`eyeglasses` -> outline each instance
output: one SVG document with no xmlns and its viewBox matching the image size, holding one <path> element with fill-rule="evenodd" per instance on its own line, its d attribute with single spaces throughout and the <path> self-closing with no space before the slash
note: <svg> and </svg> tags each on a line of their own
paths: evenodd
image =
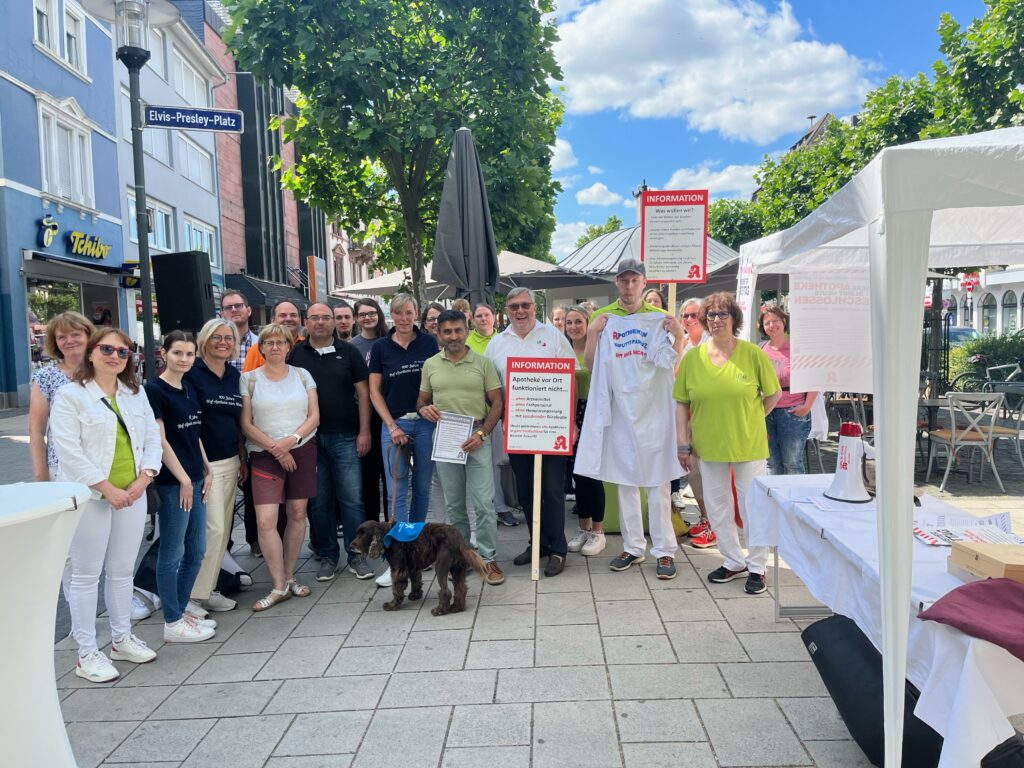
<svg viewBox="0 0 1024 768">
<path fill-rule="evenodd" d="M 509 304 L 505 307 L 510 311 L 517 311 L 526 310 L 533 306 L 533 303 L 519 303 L 515 304 Z"/>
<path fill-rule="evenodd" d="M 723 320 L 731 316 L 731 312 L 727 311 L 719 311 L 715 312 L 707 312 L 706 317 L 710 320 Z"/>
<path fill-rule="evenodd" d="M 104 356 L 110 357 L 116 353 L 119 358 L 123 360 L 128 359 L 132 353 L 130 349 L 126 347 L 115 347 L 111 345 L 101 344 L 96 346 Z"/>
<path fill-rule="evenodd" d="M 242 309 L 245 307 L 245 303 L 235 303 L 233 304 L 226 304 L 222 306 L 222 309 L 226 311 L 230 311 Z"/>
<path fill-rule="evenodd" d="M 307 318 L 308 321 L 317 322 L 328 322 L 334 319 L 332 315 L 308 315 Z"/>
<path fill-rule="evenodd" d="M 375 311 L 368 311 L 364 312 L 360 312 L 357 314 L 357 318 L 361 319 L 365 319 L 374 318 L 379 314 Z"/>
<path fill-rule="evenodd" d="M 214 335 L 209 338 L 209 342 L 215 343 L 226 343 L 234 341 L 234 337 L 225 335 Z"/>
<path fill-rule="evenodd" d="M 262 344 L 267 347 L 288 346 L 289 342 L 283 339 L 270 339 L 262 341 Z"/>
<path fill-rule="evenodd" d="M 698 319 L 699 317 L 699 313 L 683 313 L 682 316 L 683 319 Z"/>
</svg>

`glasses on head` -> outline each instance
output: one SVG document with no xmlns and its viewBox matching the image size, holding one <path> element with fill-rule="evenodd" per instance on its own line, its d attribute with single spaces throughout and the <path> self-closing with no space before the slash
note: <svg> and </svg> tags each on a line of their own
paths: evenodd
<svg viewBox="0 0 1024 768">
<path fill-rule="evenodd" d="M 533 306 L 533 303 L 526 302 L 528 303 L 522 303 L 508 304 L 506 308 L 510 311 L 515 311 L 526 310 Z"/>
<path fill-rule="evenodd" d="M 723 320 L 727 318 L 731 317 L 731 312 L 727 311 L 716 311 L 714 312 L 707 312 L 706 317 L 710 320 Z"/>
<path fill-rule="evenodd" d="M 209 341 L 216 344 L 223 343 L 229 343 L 234 341 L 233 336 L 227 335 L 213 335 L 209 337 Z"/>
<path fill-rule="evenodd" d="M 289 342 L 283 339 L 267 339 L 262 342 L 263 345 L 269 347 L 288 346 Z"/>
<path fill-rule="evenodd" d="M 104 356 L 109 357 L 115 354 L 122 360 L 128 359 L 132 353 L 130 349 L 126 347 L 117 347 L 105 344 L 100 344 L 96 346 Z"/>
<path fill-rule="evenodd" d="M 235 303 L 231 304 L 226 304 L 222 306 L 222 310 L 229 311 L 237 310 L 241 309 L 245 307 L 245 303 Z"/>
<path fill-rule="evenodd" d="M 699 313 L 683 313 L 682 316 L 683 319 L 698 319 L 699 317 Z"/>
<path fill-rule="evenodd" d="M 376 318 L 378 314 L 376 311 L 370 310 L 371 311 L 360 312 L 357 314 L 357 318 L 362 319 Z"/>
</svg>

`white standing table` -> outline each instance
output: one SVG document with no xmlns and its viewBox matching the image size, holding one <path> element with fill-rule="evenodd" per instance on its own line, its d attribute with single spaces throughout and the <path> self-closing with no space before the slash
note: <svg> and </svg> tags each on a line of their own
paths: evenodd
<svg viewBox="0 0 1024 768">
<path fill-rule="evenodd" d="M 950 548 L 930 546 L 914 540 L 912 599 L 907 611 L 909 626 L 907 677 L 922 693 L 913 712 L 945 738 L 939 768 L 974 768 L 989 751 L 1015 734 L 1007 717 L 1024 711 L 1024 663 L 1002 648 L 942 624 L 918 619 L 917 613 L 963 583 L 945 570 Z M 832 610 L 853 619 L 876 647 L 881 650 L 881 609 L 876 504 L 843 504 L 843 511 L 824 511 L 807 501 L 813 495 L 820 496 L 831 485 L 832 475 L 756 477 L 748 496 L 748 544 L 775 547 L 815 598 Z M 925 496 L 921 505 L 927 510 L 963 513 L 940 500 Z"/>
<path fill-rule="evenodd" d="M 0 658 L 5 660 L 0 699 L 0 763 L 26 768 L 63 768 L 77 765 L 67 737 L 57 693 L 53 656 L 55 612 L 64 564 L 80 515 L 79 507 L 91 496 L 87 486 L 74 483 L 23 483 L 0 487 L 0 584 L 6 585 L 0 592 L 0 613 L 5 619 L 0 634 Z"/>
</svg>

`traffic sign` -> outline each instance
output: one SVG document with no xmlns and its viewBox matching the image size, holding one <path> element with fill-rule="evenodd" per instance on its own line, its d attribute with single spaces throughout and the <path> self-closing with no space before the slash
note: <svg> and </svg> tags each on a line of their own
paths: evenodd
<svg viewBox="0 0 1024 768">
<path fill-rule="evenodd" d="M 236 110 L 228 110 L 186 107 L 150 105 L 144 105 L 143 118 L 146 127 L 238 133 L 243 132 L 243 112 Z"/>
</svg>

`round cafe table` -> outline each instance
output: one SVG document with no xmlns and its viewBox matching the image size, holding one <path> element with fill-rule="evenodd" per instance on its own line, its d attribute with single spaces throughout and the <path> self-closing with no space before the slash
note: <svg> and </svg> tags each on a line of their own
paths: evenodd
<svg viewBox="0 0 1024 768">
<path fill-rule="evenodd" d="M 81 514 L 80 508 L 90 497 L 90 489 L 83 484 L 45 482 L 0 486 L 0 584 L 7 585 L 0 593 L 0 614 L 6 618 L 0 631 L 0 658 L 5 659 L 0 700 L 0 763 L 26 768 L 62 768 L 77 766 L 65 729 L 57 692 L 53 656 L 55 613 L 62 574 L 68 550 Z"/>
</svg>

